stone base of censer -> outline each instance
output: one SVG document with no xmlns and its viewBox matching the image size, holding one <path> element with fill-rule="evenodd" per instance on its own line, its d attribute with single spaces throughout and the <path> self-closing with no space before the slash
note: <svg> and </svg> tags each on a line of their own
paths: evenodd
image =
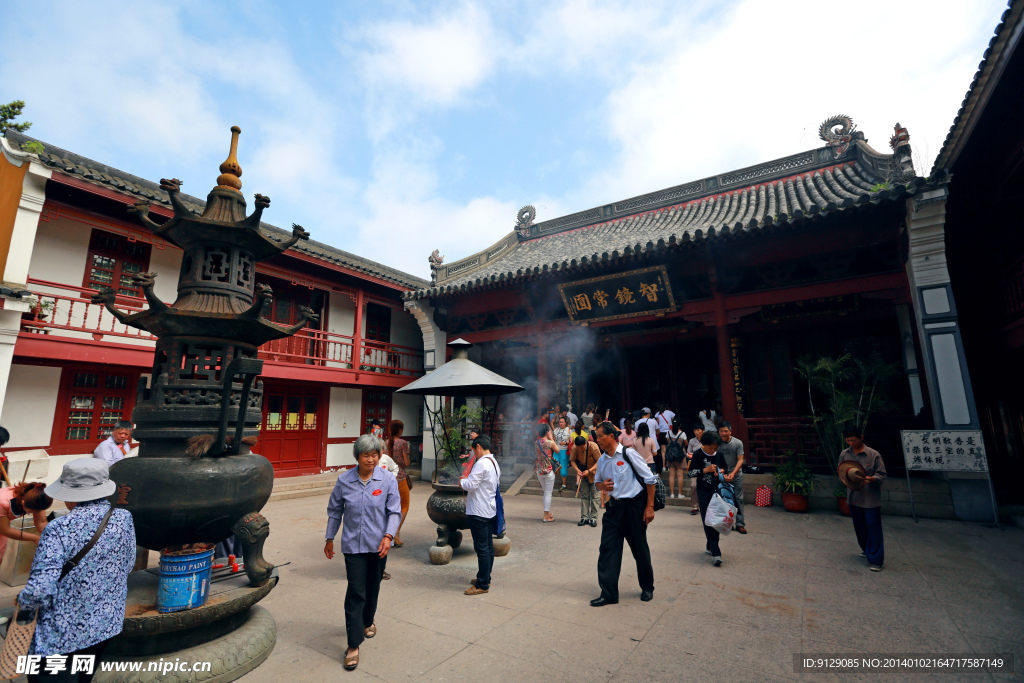
<svg viewBox="0 0 1024 683">
<path fill-rule="evenodd" d="M 255 668 L 269 656 L 276 643 L 277 627 L 269 611 L 255 604 L 264 597 L 278 584 L 278 571 L 274 569 L 267 584 L 257 587 L 251 586 L 245 574 L 212 584 L 207 602 L 202 607 L 171 613 L 156 612 L 158 575 L 150 570 L 130 573 L 128 583 L 128 597 L 123 632 L 108 645 L 100 661 L 141 663 L 141 671 L 101 672 L 98 666 L 95 681 L 99 683 L 140 683 L 144 681 L 223 683 L 236 680 Z M 176 661 L 191 666 L 199 662 L 212 662 L 210 671 L 175 671 L 167 667 Z"/>
<path fill-rule="evenodd" d="M 466 511 L 466 494 L 458 484 L 449 484 L 433 483 L 434 492 L 427 501 L 428 517 L 437 524 L 438 538 L 429 550 L 429 561 L 435 565 L 447 565 L 451 560 L 455 549 L 459 548 L 463 541 L 463 530 L 468 530 L 469 526 Z M 512 543 L 506 534 L 493 539 L 495 557 L 502 557 L 508 554 Z M 467 538 L 468 545 L 472 546 L 472 540 Z"/>
</svg>

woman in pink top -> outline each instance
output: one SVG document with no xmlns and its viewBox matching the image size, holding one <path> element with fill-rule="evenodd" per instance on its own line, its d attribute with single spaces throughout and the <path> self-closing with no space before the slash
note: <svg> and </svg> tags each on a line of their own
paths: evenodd
<svg viewBox="0 0 1024 683">
<path fill-rule="evenodd" d="M 45 484 L 38 482 L 17 484 L 17 486 L 0 488 L 0 558 L 2 558 L 6 548 L 8 538 L 38 543 L 40 535 L 11 527 L 11 522 L 31 512 L 36 530 L 41 534 L 46 525 L 45 511 L 53 504 L 52 498 L 44 493 Z"/>
<path fill-rule="evenodd" d="M 655 472 L 654 457 L 655 453 L 659 451 L 658 441 L 650 436 L 650 428 L 647 422 L 641 421 L 637 428 L 636 439 L 632 446 L 644 459 L 648 464 L 652 472 Z"/>
<path fill-rule="evenodd" d="M 624 428 L 619 434 L 618 441 L 625 448 L 633 448 L 637 435 L 633 428 L 633 421 L 627 417 L 624 422 Z"/>
</svg>

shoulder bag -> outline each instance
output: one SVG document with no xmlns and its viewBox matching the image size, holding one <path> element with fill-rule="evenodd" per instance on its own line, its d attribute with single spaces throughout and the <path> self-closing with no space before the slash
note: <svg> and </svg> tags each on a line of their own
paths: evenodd
<svg viewBox="0 0 1024 683">
<path fill-rule="evenodd" d="M 656 511 L 663 509 L 666 503 L 666 493 L 664 483 L 660 476 L 656 475 L 655 491 L 653 509 Z M 630 464 L 631 469 L 633 470 L 634 476 L 645 492 L 646 490 L 646 485 L 634 466 L 632 461 L 626 453 L 624 453 L 626 462 Z"/>
<path fill-rule="evenodd" d="M 504 512 L 503 501 L 500 490 L 500 478 L 495 491 L 495 508 L 496 514 L 492 533 L 499 538 L 506 532 L 506 526 Z M 496 464 L 492 461 L 492 466 L 497 474 L 497 469 Z"/>
</svg>

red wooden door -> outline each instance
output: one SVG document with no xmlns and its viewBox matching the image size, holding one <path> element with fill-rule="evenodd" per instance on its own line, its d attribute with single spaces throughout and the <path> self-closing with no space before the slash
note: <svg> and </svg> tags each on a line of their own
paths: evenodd
<svg viewBox="0 0 1024 683">
<path fill-rule="evenodd" d="M 258 442 L 253 450 L 269 459 L 276 470 L 316 471 L 322 468 L 322 453 L 323 393 L 320 388 L 265 386 L 263 405 L 263 417 Z"/>
<path fill-rule="evenodd" d="M 363 390 L 362 405 L 361 435 L 370 433 L 372 420 L 379 420 L 386 436 L 388 425 L 391 419 L 392 395 L 390 391 L 372 390 Z"/>
</svg>

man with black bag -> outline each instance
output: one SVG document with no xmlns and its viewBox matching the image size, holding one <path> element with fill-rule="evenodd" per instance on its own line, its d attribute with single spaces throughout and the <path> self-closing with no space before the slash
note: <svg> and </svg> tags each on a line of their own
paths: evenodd
<svg viewBox="0 0 1024 683">
<path fill-rule="evenodd" d="M 610 494 L 605 509 L 598 563 L 598 578 L 602 595 L 589 603 L 596 607 L 618 603 L 618 581 L 621 568 L 623 541 L 627 542 L 636 562 L 642 602 L 653 600 L 654 579 L 650 553 L 646 535 L 647 525 L 654 520 L 655 485 L 658 477 L 652 473 L 639 453 L 618 443 L 617 431 L 611 422 L 603 422 L 596 429 L 596 440 L 603 453 L 598 461 L 595 476 L 597 489 Z"/>
<path fill-rule="evenodd" d="M 498 514 L 496 496 L 500 481 L 500 469 L 491 451 L 491 439 L 486 435 L 475 436 L 471 447 L 475 458 L 472 468 L 469 473 L 460 479 L 461 489 L 468 491 L 466 511 L 474 544 L 474 549 L 478 557 L 478 571 L 476 579 L 471 581 L 471 587 L 465 591 L 465 595 L 479 595 L 489 592 L 491 573 L 494 560 L 493 535 Z"/>
</svg>

